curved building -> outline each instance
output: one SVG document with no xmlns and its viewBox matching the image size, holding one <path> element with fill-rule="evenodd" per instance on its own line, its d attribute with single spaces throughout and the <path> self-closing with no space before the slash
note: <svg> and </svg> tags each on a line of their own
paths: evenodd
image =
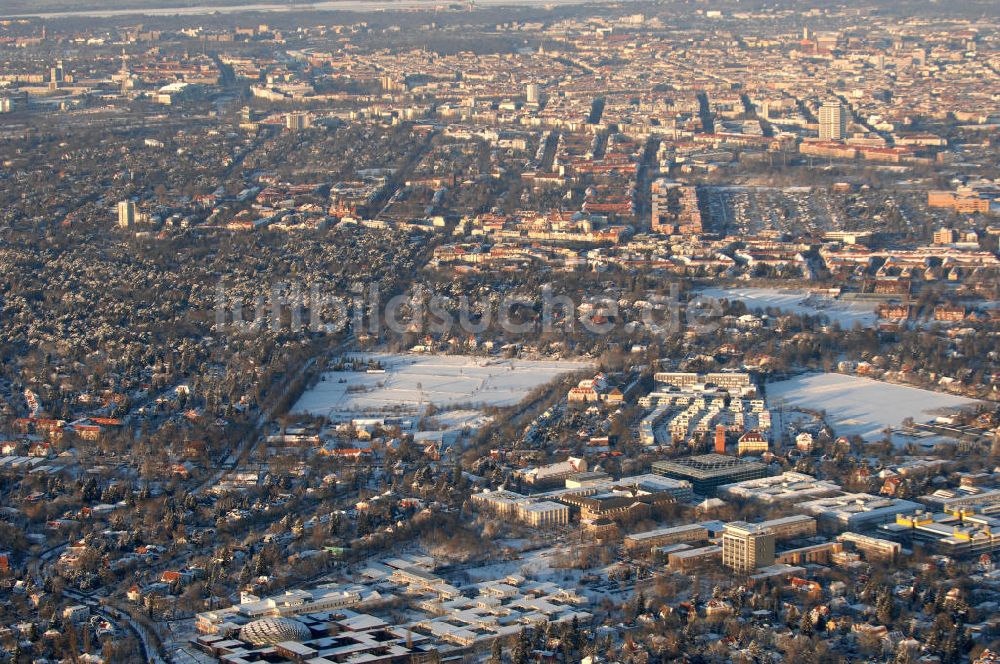
<svg viewBox="0 0 1000 664">
<path fill-rule="evenodd" d="M 240 629 L 240 640 L 247 642 L 256 646 L 271 645 L 287 641 L 307 641 L 311 639 L 311 631 L 302 623 L 291 618 L 273 617 L 267 617 L 248 623 Z"/>
</svg>

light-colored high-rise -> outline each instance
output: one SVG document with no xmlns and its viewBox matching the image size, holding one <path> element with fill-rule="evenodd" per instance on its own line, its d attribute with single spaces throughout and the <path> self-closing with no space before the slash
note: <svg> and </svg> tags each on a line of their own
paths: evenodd
<svg viewBox="0 0 1000 664">
<path fill-rule="evenodd" d="M 537 104 L 540 99 L 540 90 L 538 84 L 531 83 L 526 86 L 526 99 L 527 103 L 532 104 Z"/>
<path fill-rule="evenodd" d="M 822 140 L 842 140 L 846 137 L 847 129 L 847 111 L 839 101 L 835 100 L 831 100 L 824 103 L 820 109 L 819 114 L 819 135 Z"/>
<path fill-rule="evenodd" d="M 299 131 L 307 129 L 311 127 L 311 117 L 306 113 L 288 113 L 285 117 L 285 124 L 287 129 L 294 131 Z"/>
<path fill-rule="evenodd" d="M 117 206 L 118 220 L 119 227 L 126 229 L 132 229 L 136 222 L 137 212 L 136 204 L 131 201 L 125 200 L 119 202 Z"/>
<path fill-rule="evenodd" d="M 771 530 L 761 525 L 738 521 L 726 524 L 723 534 L 723 549 L 722 556 L 724 565 L 738 572 L 748 572 L 754 569 L 771 565 L 775 563 L 775 535 Z"/>
</svg>

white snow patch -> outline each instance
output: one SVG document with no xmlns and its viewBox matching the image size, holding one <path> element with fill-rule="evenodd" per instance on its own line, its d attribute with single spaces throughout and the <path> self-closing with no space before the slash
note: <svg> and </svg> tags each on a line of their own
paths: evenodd
<svg viewBox="0 0 1000 664">
<path fill-rule="evenodd" d="M 972 399 L 859 377 L 833 373 L 817 373 L 803 375 L 792 379 L 768 384 L 766 388 L 769 408 L 773 411 L 782 406 L 787 409 L 801 408 L 816 411 L 825 410 L 828 422 L 837 435 L 858 435 L 867 440 L 880 439 L 884 430 L 900 426 L 903 420 L 909 417 L 918 423 L 925 422 L 946 411 L 974 405 L 979 402 Z"/>
<path fill-rule="evenodd" d="M 592 365 L 584 362 L 487 358 L 470 356 L 441 355 L 436 356 L 378 354 L 366 354 L 361 357 L 378 360 L 385 368 L 385 373 L 345 372 L 327 372 L 316 386 L 305 392 L 293 408 L 293 412 L 332 417 L 386 414 L 421 414 L 429 403 L 440 409 L 453 409 L 452 414 L 439 413 L 433 417 L 448 427 L 474 424 L 479 413 L 476 409 L 489 406 L 511 406 L 521 402 L 530 391 L 566 373 L 585 369 Z"/>
<path fill-rule="evenodd" d="M 850 301 L 835 299 L 828 295 L 811 292 L 805 289 L 788 289 L 753 287 L 740 287 L 728 288 L 711 287 L 696 290 L 701 297 L 737 301 L 743 301 L 750 310 L 776 308 L 788 313 L 801 315 L 826 316 L 831 322 L 839 322 L 842 328 L 849 329 L 857 323 L 864 327 L 874 326 L 877 322 L 877 316 L 875 312 L 876 303 L 868 301 Z"/>
</svg>

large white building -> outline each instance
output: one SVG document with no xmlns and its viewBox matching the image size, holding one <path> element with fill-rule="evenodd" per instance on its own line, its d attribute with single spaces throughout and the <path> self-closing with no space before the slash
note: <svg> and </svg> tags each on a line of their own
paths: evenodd
<svg viewBox="0 0 1000 664">
<path fill-rule="evenodd" d="M 312 119 L 310 115 L 306 113 L 288 113 L 285 117 L 285 123 L 286 129 L 294 131 L 299 131 L 307 129 L 312 126 Z"/>
<path fill-rule="evenodd" d="M 634 492 L 636 496 L 652 494 L 669 494 L 677 502 L 689 501 L 693 496 L 692 485 L 688 482 L 651 474 L 643 474 L 614 480 L 605 476 L 598 476 L 579 483 L 575 476 L 568 476 L 565 481 L 568 487 L 528 496 L 504 489 L 486 490 L 470 495 L 471 501 L 479 508 L 500 517 L 516 519 L 533 527 L 545 527 L 570 523 L 569 497 L 577 498 L 611 493 Z"/>
<path fill-rule="evenodd" d="M 243 594 L 240 603 L 226 608 L 199 613 L 196 617 L 196 629 L 202 634 L 213 634 L 229 626 L 267 617 L 292 617 L 305 614 L 332 611 L 360 605 L 379 598 L 369 590 L 360 586 L 338 587 L 329 588 L 316 588 L 308 590 L 291 590 L 279 595 L 263 598 L 250 594 Z"/>
<path fill-rule="evenodd" d="M 518 516 L 520 520 L 534 527 L 541 527 L 568 524 L 570 511 L 567 505 L 551 501 L 534 502 L 518 506 Z"/>
<path fill-rule="evenodd" d="M 561 482 L 571 475 L 587 471 L 587 464 L 584 459 L 571 457 L 564 461 L 558 462 L 521 471 L 517 473 L 527 484 L 536 485 L 548 483 Z"/>
<path fill-rule="evenodd" d="M 372 562 L 360 575 L 365 580 L 355 588 L 366 604 L 370 596 L 406 604 L 405 623 L 392 624 L 376 616 L 356 612 L 348 608 L 332 609 L 305 603 L 296 614 L 260 612 L 261 600 L 248 596 L 240 605 L 196 615 L 196 627 L 201 635 L 191 640 L 194 645 L 220 661 L 273 662 L 367 662 L 371 664 L 393 664 L 414 659 L 432 649 L 442 653 L 454 653 L 470 647 L 481 648 L 496 639 L 513 639 L 525 626 L 590 620 L 591 614 L 586 611 L 587 598 L 548 580 L 530 580 L 516 573 L 463 587 L 461 592 L 433 573 L 417 555 Z M 300 596 L 325 597 L 347 588 L 296 591 Z"/>
<path fill-rule="evenodd" d="M 922 506 L 911 501 L 889 498 L 863 493 L 844 493 L 798 504 L 797 508 L 804 513 L 814 515 L 824 529 L 839 532 L 850 530 L 864 530 L 895 520 L 897 514 L 919 510 Z"/>
<path fill-rule="evenodd" d="M 717 496 L 728 499 L 747 500 L 771 504 L 790 502 L 800 502 L 833 495 L 840 492 L 840 486 L 832 482 L 817 479 L 806 474 L 794 472 L 786 472 L 780 475 L 756 479 L 720 486 L 717 490 Z"/>
</svg>

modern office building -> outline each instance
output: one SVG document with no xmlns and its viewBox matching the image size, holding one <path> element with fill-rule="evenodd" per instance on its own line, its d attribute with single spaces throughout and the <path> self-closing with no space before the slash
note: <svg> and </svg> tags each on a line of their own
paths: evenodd
<svg viewBox="0 0 1000 664">
<path fill-rule="evenodd" d="M 653 472 L 662 476 L 690 481 L 696 494 L 707 496 L 714 495 L 718 486 L 759 478 L 767 476 L 767 467 L 764 463 L 718 454 L 704 454 L 685 458 L 657 461 L 652 466 Z"/>
<path fill-rule="evenodd" d="M 821 140 L 842 140 L 846 137 L 847 131 L 847 116 L 848 112 L 838 100 L 831 100 L 824 103 L 821 107 L 819 113 L 819 135 Z"/>
<path fill-rule="evenodd" d="M 766 567 L 775 563 L 775 534 L 760 524 L 751 524 L 746 522 L 738 521 L 726 525 L 722 539 L 722 561 L 725 566 L 738 572 L 749 572 L 760 567 Z"/>
</svg>

